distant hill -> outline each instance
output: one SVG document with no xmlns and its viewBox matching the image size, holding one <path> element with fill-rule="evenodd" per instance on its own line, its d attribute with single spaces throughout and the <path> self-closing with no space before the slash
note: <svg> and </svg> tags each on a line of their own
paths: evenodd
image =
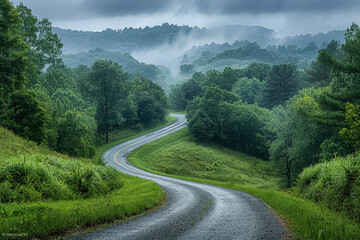
<svg viewBox="0 0 360 240">
<path fill-rule="evenodd" d="M 277 38 L 274 30 L 258 26 L 229 25 L 213 28 L 204 28 L 184 26 L 179 26 L 165 23 L 159 26 L 140 28 L 125 28 L 121 30 L 108 29 L 100 32 L 78 31 L 56 28 L 52 30 L 58 34 L 64 44 L 63 53 L 64 60 L 68 66 L 75 66 L 81 64 L 91 65 L 95 59 L 105 58 L 115 61 L 124 66 L 125 70 L 131 73 L 139 73 L 159 82 L 159 71 L 160 67 L 140 63 L 128 54 L 133 54 L 138 59 L 144 62 L 164 65 L 171 69 L 172 74 L 178 72 L 180 64 L 191 64 L 195 61 L 197 66 L 196 70 L 205 71 L 212 68 L 222 70 L 223 66 L 241 67 L 255 61 L 262 61 L 274 63 L 280 63 L 292 61 L 301 65 L 305 69 L 309 62 L 316 56 L 317 50 L 324 47 L 333 40 L 343 43 L 345 31 L 335 30 L 327 33 L 309 34 L 281 38 Z M 258 56 L 254 57 L 255 52 L 250 53 L 242 52 L 238 48 L 242 48 L 251 43 L 256 43 L 260 48 L 269 50 L 271 53 L 258 49 L 251 49 L 258 52 Z M 315 44 L 318 49 L 310 53 L 305 53 L 297 51 L 289 52 L 289 50 L 305 48 L 310 44 Z M 104 52 L 94 52 L 90 49 L 104 49 Z M 272 56 L 273 51 L 277 52 L 276 57 Z M 280 52 L 286 48 L 285 55 Z M 214 56 L 223 52 L 223 56 Z M 230 54 L 241 54 L 235 57 Z M 79 53 L 79 56 L 69 55 Z M 234 51 L 229 53 L 225 51 Z M 112 54 L 109 52 L 117 52 Z"/>
<path fill-rule="evenodd" d="M 320 33 L 313 35 L 310 34 L 300 35 L 290 37 L 286 37 L 282 39 L 274 39 L 271 43 L 270 41 L 269 45 L 273 44 L 276 45 L 282 44 L 280 45 L 296 45 L 300 47 L 304 47 L 308 45 L 309 43 L 313 42 L 317 45 L 323 48 L 329 43 L 333 40 L 335 40 L 342 44 L 344 43 L 344 38 L 345 30 L 335 30 L 327 33 Z"/>
<path fill-rule="evenodd" d="M 134 78 L 138 73 L 142 76 L 144 76 L 162 85 L 164 84 L 164 71 L 160 70 L 156 65 L 142 63 L 137 60 L 127 53 L 123 54 L 119 52 L 113 52 L 107 51 L 103 49 L 98 48 L 83 52 L 72 54 L 64 54 L 61 56 L 65 65 L 69 67 L 74 68 L 80 65 L 85 65 L 90 67 L 98 60 L 102 59 L 111 60 L 117 63 L 122 66 L 124 71 L 129 73 L 131 78 Z"/>
<path fill-rule="evenodd" d="M 64 44 L 63 52 L 66 54 L 87 51 L 91 49 L 100 48 L 107 50 L 132 53 L 133 51 L 152 48 L 166 44 L 170 45 L 181 39 L 183 41 L 196 39 L 198 41 L 203 40 L 203 43 L 216 41 L 217 42 L 230 42 L 247 40 L 253 42 L 257 42 L 262 45 L 274 38 L 274 31 L 263 27 L 255 26 L 229 25 L 210 29 L 194 27 L 172 25 L 165 23 L 159 26 L 140 28 L 125 28 L 121 30 L 115 30 L 109 29 L 99 32 L 67 30 L 59 28 L 53 28 L 53 32 L 57 33 Z"/>
<path fill-rule="evenodd" d="M 286 45 L 288 46 L 280 45 L 276 46 L 270 45 L 265 48 L 261 48 L 257 43 L 248 43 L 241 47 L 232 50 L 241 43 L 237 42 L 232 45 L 221 45 L 231 49 L 216 54 L 209 51 L 203 52 L 200 57 L 195 60 L 191 63 L 193 66 L 195 71 L 200 71 L 205 72 L 210 69 L 223 70 L 226 66 L 230 66 L 234 68 L 241 68 L 253 62 L 258 62 L 274 64 L 282 64 L 292 62 L 298 64 L 299 68 L 306 69 L 309 65 L 317 56 L 319 48 L 314 42 L 309 43 L 306 47 L 300 47 L 293 45 Z M 183 59 L 190 59 L 186 55 Z"/>
<path fill-rule="evenodd" d="M 237 49 L 246 45 L 250 43 L 250 42 L 246 40 L 247 41 L 235 41 L 232 45 L 227 42 L 222 44 L 217 44 L 213 42 L 210 44 L 206 44 L 202 46 L 193 46 L 193 47 L 184 53 L 181 64 L 189 64 L 193 62 L 195 60 L 199 58 L 204 54 L 208 54 L 213 55 L 224 52 L 224 51 L 233 50 Z"/>
</svg>

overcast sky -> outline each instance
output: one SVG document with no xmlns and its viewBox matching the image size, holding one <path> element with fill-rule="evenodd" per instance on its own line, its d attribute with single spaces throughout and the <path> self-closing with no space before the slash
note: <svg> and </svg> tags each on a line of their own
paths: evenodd
<svg viewBox="0 0 360 240">
<path fill-rule="evenodd" d="M 159 25 L 165 22 L 172 24 L 205 27 L 214 27 L 227 24 L 258 25 L 273 29 L 281 36 L 309 33 L 325 32 L 336 29 L 345 29 L 350 26 L 352 22 L 360 23 L 360 0 L 232 0 L 60 0 L 22 0 L 24 4 L 33 10 L 33 14 L 39 17 L 48 17 L 54 26 L 69 29 L 99 31 L 109 28 L 116 29 L 122 29 L 126 27 L 141 27 Z M 18 4 L 20 0 L 13 0 L 14 4 Z"/>
</svg>

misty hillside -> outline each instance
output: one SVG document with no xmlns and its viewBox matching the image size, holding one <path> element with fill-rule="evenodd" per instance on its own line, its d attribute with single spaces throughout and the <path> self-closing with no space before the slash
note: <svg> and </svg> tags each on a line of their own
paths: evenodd
<svg viewBox="0 0 360 240">
<path fill-rule="evenodd" d="M 301 47 L 294 45 L 277 45 L 279 46 L 271 45 L 263 48 L 256 43 L 250 43 L 246 41 L 242 42 L 237 42 L 231 45 L 226 43 L 221 45 L 217 44 L 206 45 L 198 48 L 194 47 L 183 56 L 182 65 L 181 69 L 186 69 L 186 67 L 190 67 L 193 72 L 198 71 L 205 72 L 209 70 L 214 69 L 221 71 L 228 66 L 235 68 L 241 68 L 253 62 L 257 62 L 273 64 L 284 64 L 292 62 L 298 65 L 299 69 L 307 69 L 312 61 L 314 61 L 317 55 L 318 51 L 321 47 L 312 42 L 305 47 Z M 221 49 L 228 49 L 221 52 L 217 51 Z M 198 56 L 201 50 L 205 50 Z"/>
<path fill-rule="evenodd" d="M 282 45 L 296 45 L 301 47 L 305 47 L 307 45 L 311 42 L 313 42 L 322 47 L 322 48 L 326 47 L 327 44 L 333 40 L 335 40 L 342 44 L 345 43 L 344 38 L 345 30 L 336 30 L 326 33 L 320 33 L 313 35 L 309 34 L 286 37 L 282 39 L 278 39 L 274 40 L 271 44 L 277 45 L 281 44 Z"/>
<path fill-rule="evenodd" d="M 259 26 L 228 25 L 214 28 L 204 28 L 184 26 L 179 26 L 165 23 L 159 26 L 140 28 L 125 28 L 121 30 L 115 30 L 109 29 L 99 32 L 68 30 L 54 27 L 52 32 L 57 33 L 64 45 L 63 50 L 63 54 L 82 52 L 97 48 L 102 48 L 106 50 L 125 52 L 131 53 L 135 51 L 159 47 L 165 45 L 178 45 L 180 41 L 182 45 L 190 46 L 187 50 L 191 49 L 188 55 L 198 55 L 205 51 L 209 51 L 213 53 L 218 53 L 227 50 L 234 50 L 243 45 L 242 41 L 257 42 L 260 46 L 275 45 L 295 45 L 303 47 L 312 42 L 319 46 L 324 46 L 332 40 L 343 42 L 343 38 L 345 31 L 339 30 L 313 35 L 310 34 L 287 37 L 281 39 L 276 37 L 276 31 Z M 194 50 L 190 48 L 197 46 Z"/>
<path fill-rule="evenodd" d="M 127 52 L 131 53 L 137 50 L 152 48 L 161 46 L 165 44 L 171 45 L 179 41 L 183 41 L 196 40 L 197 45 L 215 41 L 220 43 L 247 40 L 253 42 L 257 42 L 262 45 L 274 38 L 275 31 L 258 26 L 252 26 L 230 25 L 210 29 L 185 26 L 179 26 L 165 23 L 159 26 L 140 28 L 125 28 L 121 30 L 115 30 L 109 29 L 99 32 L 67 30 L 58 28 L 53 28 L 53 32 L 59 35 L 64 45 L 63 53 L 75 53 L 97 48 L 102 48 L 106 50 L 116 50 L 122 52 Z"/>
<path fill-rule="evenodd" d="M 117 63 L 124 68 L 122 69 L 129 74 L 131 78 L 134 78 L 138 73 L 142 76 L 146 77 L 157 82 L 162 85 L 164 77 L 163 70 L 161 70 L 156 66 L 151 64 L 147 64 L 140 62 L 127 53 L 123 54 L 117 51 L 112 52 L 102 49 L 98 48 L 91 50 L 73 54 L 66 54 L 62 55 L 63 62 L 69 67 L 74 68 L 80 65 L 85 65 L 90 67 L 98 60 L 106 59 Z"/>
</svg>

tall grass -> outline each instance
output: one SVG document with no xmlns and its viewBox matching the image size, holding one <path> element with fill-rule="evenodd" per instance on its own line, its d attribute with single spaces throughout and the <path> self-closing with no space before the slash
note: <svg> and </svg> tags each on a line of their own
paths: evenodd
<svg viewBox="0 0 360 240">
<path fill-rule="evenodd" d="M 161 188 L 153 182 L 125 175 L 112 168 L 95 164 L 93 159 L 77 159 L 51 151 L 48 147 L 21 139 L 6 129 L 0 128 L 0 239 L 19 239 L 44 237 L 53 234 L 59 234 L 69 229 L 85 227 L 100 223 L 109 222 L 139 213 L 152 207 L 163 199 L 164 194 Z"/>
<path fill-rule="evenodd" d="M 321 203 L 334 210 L 340 212 L 344 212 L 352 218 L 360 222 L 360 154 L 355 155 L 357 156 L 338 157 L 328 162 L 322 163 L 306 168 L 298 178 L 294 191 L 303 197 Z"/>
<path fill-rule="evenodd" d="M 0 204 L 0 237 L 25 235 L 27 238 L 42 237 L 62 233 L 70 229 L 80 229 L 91 226 L 96 224 L 110 222 L 140 213 L 152 207 L 162 200 L 163 196 L 163 190 L 155 183 L 126 175 L 122 175 L 123 187 L 107 194 L 92 198 L 81 200 L 41 201 L 33 202 Z"/>
<path fill-rule="evenodd" d="M 305 199 L 294 196 L 291 192 L 285 192 L 277 190 L 276 183 L 278 179 L 270 174 L 272 171 L 270 166 L 260 160 L 249 157 L 243 154 L 236 154 L 229 150 L 216 147 L 211 145 L 203 146 L 192 143 L 188 134 L 188 130 L 184 129 L 169 136 L 159 139 L 140 148 L 131 153 L 129 157 L 129 161 L 138 167 L 145 170 L 168 176 L 235 189 L 249 193 L 262 199 L 288 221 L 295 233 L 296 239 L 317 239 L 321 240 L 334 239 L 360 239 L 360 227 L 358 223 L 341 214 L 337 214 L 326 207 Z M 209 164 L 214 166 L 215 170 L 207 167 Z M 223 176 L 225 171 L 228 176 Z M 273 182 L 268 184 L 265 182 Z"/>
</svg>

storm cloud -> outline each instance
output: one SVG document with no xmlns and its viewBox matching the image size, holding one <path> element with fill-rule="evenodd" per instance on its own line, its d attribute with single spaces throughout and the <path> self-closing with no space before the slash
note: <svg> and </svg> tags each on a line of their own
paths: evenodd
<svg viewBox="0 0 360 240">
<path fill-rule="evenodd" d="M 358 0 L 346 0 L 340 1 L 334 0 L 290 0 L 265 0 L 267 1 L 259 0 L 224 0 L 220 1 L 214 0 L 193 0 L 194 4 L 196 5 L 196 9 L 200 12 L 214 14 L 212 13 L 228 14 L 254 13 L 252 14 L 264 13 L 295 12 L 303 11 L 312 12 L 336 11 L 341 10 L 352 9 L 354 6 L 359 7 L 360 3 Z"/>
<path fill-rule="evenodd" d="M 91 12 L 103 15 L 104 16 L 121 16 L 135 14 L 143 14 L 156 13 L 160 11 L 197 12 L 205 14 L 250 14 L 269 13 L 292 12 L 306 11 L 307 12 L 323 12 L 344 10 L 351 9 L 360 7 L 360 1 L 356 0 L 344 0 L 340 1 L 336 0 L 268 0 L 265 1 L 261 0 L 188 0 L 101 0 L 85 0 L 82 5 Z"/>
<path fill-rule="evenodd" d="M 324 32 L 336 29 L 345 29 L 350 26 L 352 22 L 360 23 L 360 0 L 354 0 L 237 0 L 63 0 L 59 1 L 39 0 L 12 0 L 16 6 L 21 1 L 27 6 L 31 8 L 36 16 L 49 18 L 54 26 L 79 30 L 101 31 L 108 28 L 117 29 L 128 27 L 134 28 L 159 25 L 165 22 L 173 24 L 205 27 L 210 28 L 228 24 L 259 25 L 275 30 L 279 35 L 289 35 Z"/>
<path fill-rule="evenodd" d="M 144 14 L 155 13 L 161 11 L 168 10 L 172 3 L 171 1 L 167 0 L 108 0 L 88 0 L 83 2 L 82 6 L 86 9 L 92 12 L 105 16 L 118 16 L 138 14 Z"/>
</svg>

